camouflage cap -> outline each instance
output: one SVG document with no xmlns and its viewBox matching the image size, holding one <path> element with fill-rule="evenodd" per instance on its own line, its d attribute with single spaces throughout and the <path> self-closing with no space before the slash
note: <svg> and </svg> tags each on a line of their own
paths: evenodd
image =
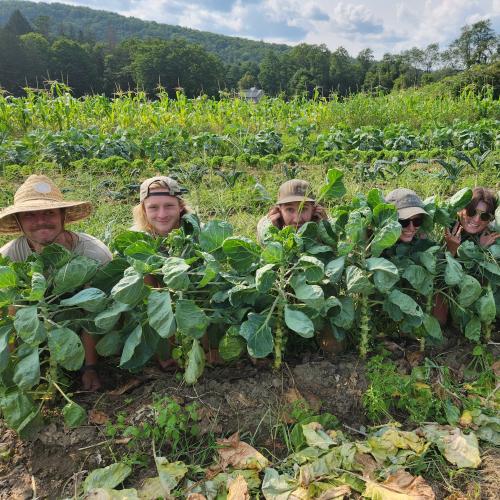
<svg viewBox="0 0 500 500">
<path fill-rule="evenodd" d="M 143 181 L 140 187 L 140 202 L 143 202 L 147 197 L 151 195 L 150 190 L 151 185 L 158 182 L 161 186 L 162 191 L 157 193 L 166 194 L 172 196 L 179 197 L 182 195 L 183 191 L 177 181 L 170 177 L 164 176 L 157 176 L 149 178 Z"/>
<path fill-rule="evenodd" d="M 288 181 L 287 181 L 280 186 L 278 193 L 278 197 L 277 204 L 284 204 L 298 201 L 301 202 L 314 202 L 315 200 L 309 182 L 298 179 L 293 179 Z"/>
<path fill-rule="evenodd" d="M 424 208 L 423 202 L 415 192 L 409 189 L 403 188 L 399 188 L 392 191 L 386 195 L 385 200 L 388 203 L 394 204 L 396 206 L 398 213 L 398 219 L 404 220 L 419 214 L 428 215 Z"/>
</svg>

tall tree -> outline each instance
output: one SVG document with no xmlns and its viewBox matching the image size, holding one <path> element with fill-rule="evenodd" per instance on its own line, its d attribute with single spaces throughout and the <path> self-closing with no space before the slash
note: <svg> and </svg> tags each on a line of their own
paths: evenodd
<svg viewBox="0 0 500 500">
<path fill-rule="evenodd" d="M 268 51 L 264 57 L 260 65 L 259 76 L 259 81 L 263 89 L 270 95 L 276 95 L 283 90 L 282 81 L 281 62 L 277 54 L 273 51 Z"/>
<path fill-rule="evenodd" d="M 12 13 L 4 27 L 4 29 L 17 36 L 19 36 L 33 31 L 33 29 L 29 23 L 26 19 L 18 9 L 15 9 Z"/>
<path fill-rule="evenodd" d="M 475 64 L 485 64 L 491 61 L 492 57 L 500 52 L 500 40 L 491 26 L 491 19 L 480 21 L 471 25 L 466 25 L 461 28 L 461 35 L 450 46 L 450 53 L 449 57 L 454 55 L 458 60 L 461 66 L 467 68 Z"/>
</svg>

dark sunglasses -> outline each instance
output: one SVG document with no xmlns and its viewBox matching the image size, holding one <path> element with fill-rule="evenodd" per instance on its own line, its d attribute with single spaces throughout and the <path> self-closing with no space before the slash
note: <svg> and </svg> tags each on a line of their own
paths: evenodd
<svg viewBox="0 0 500 500">
<path fill-rule="evenodd" d="M 404 228 L 408 227 L 410 224 L 411 222 L 415 228 L 419 227 L 422 225 L 423 221 L 423 219 L 419 217 L 420 218 L 413 219 L 409 219 L 399 220 L 399 224 Z"/>
<path fill-rule="evenodd" d="M 475 208 L 470 207 L 472 208 L 466 208 L 466 212 L 468 217 L 474 217 L 479 214 L 480 220 L 484 222 L 490 222 L 493 218 L 493 214 L 487 213 L 489 212 L 480 211 Z"/>
</svg>

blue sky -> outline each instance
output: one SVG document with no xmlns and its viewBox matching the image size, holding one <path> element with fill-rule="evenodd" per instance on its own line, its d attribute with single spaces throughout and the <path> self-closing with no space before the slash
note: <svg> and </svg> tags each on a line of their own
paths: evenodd
<svg viewBox="0 0 500 500">
<path fill-rule="evenodd" d="M 386 0 L 347 0 L 343 1 L 323 0 L 137 0 L 58 0 L 65 3 L 112 11 L 124 15 L 218 33 L 274 42 L 281 42 L 293 45 L 303 42 L 327 45 L 331 51 L 343 45 L 353 56 L 366 47 L 373 48 L 376 58 L 387 52 L 396 53 L 414 46 L 423 47 L 437 41 L 443 49 L 458 35 L 462 26 L 487 18 L 491 19 L 496 32 L 500 32 L 500 0 Z"/>
</svg>

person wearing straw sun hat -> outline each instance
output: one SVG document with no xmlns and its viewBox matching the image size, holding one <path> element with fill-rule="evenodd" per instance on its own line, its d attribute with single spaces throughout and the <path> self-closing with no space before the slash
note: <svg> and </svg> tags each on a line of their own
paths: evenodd
<svg viewBox="0 0 500 500">
<path fill-rule="evenodd" d="M 0 211 L 0 234 L 16 234 L 21 233 L 21 235 L 0 248 L 0 254 L 16 262 L 25 261 L 31 254 L 41 252 L 43 248 L 53 243 L 58 243 L 74 253 L 91 258 L 103 264 L 112 260 L 111 252 L 101 241 L 85 233 L 66 230 L 65 225 L 82 220 L 89 216 L 92 210 L 92 205 L 86 201 L 69 201 L 64 199 L 60 190 L 48 177 L 41 175 L 31 175 L 16 191 L 13 204 Z M 97 355 L 94 338 L 86 332 L 82 332 L 82 340 L 85 351 L 85 364 L 82 379 L 84 388 L 88 390 L 97 390 L 101 385 L 95 369 L 97 360 Z"/>
</svg>

